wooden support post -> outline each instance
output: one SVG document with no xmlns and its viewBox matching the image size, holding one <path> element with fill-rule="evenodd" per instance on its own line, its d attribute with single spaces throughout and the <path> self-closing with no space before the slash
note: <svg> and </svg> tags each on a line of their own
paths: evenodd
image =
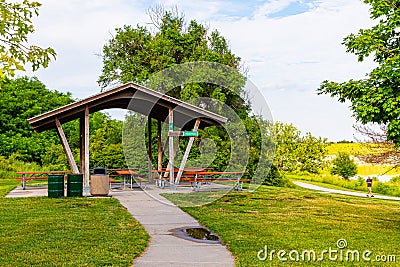
<svg viewBox="0 0 400 267">
<path fill-rule="evenodd" d="M 170 180 L 170 184 L 171 186 L 174 182 L 174 156 L 175 156 L 173 152 L 174 150 L 174 139 L 171 135 L 169 138 L 169 165 L 170 169 L 169 172 Z M 173 109 L 171 106 L 169 109 L 169 131 L 173 131 L 174 129 L 174 122 Z"/>
<path fill-rule="evenodd" d="M 56 116 L 55 121 L 56 125 L 59 135 L 60 138 L 70 166 L 71 168 L 72 173 L 77 174 L 79 173 L 79 171 L 76 163 L 74 158 L 67 140 L 65 134 L 63 130 L 60 122 L 58 118 Z"/>
<path fill-rule="evenodd" d="M 161 130 L 161 122 L 162 121 L 158 120 L 157 128 L 158 144 L 158 162 L 157 167 L 159 171 L 162 169 L 162 147 Z"/>
<path fill-rule="evenodd" d="M 152 122 L 151 117 L 148 117 L 148 155 L 149 159 L 148 164 L 148 178 L 150 182 L 151 178 L 152 172 L 151 174 L 152 166 Z"/>
<path fill-rule="evenodd" d="M 87 105 L 85 108 L 84 117 L 80 120 L 81 136 L 81 156 L 83 156 L 83 158 L 81 158 L 81 163 L 83 167 L 83 169 L 81 166 L 81 170 L 83 175 L 83 185 L 84 189 L 88 190 L 89 186 L 89 178 L 90 174 L 89 165 L 89 155 L 90 157 L 89 150 L 89 109 Z"/>
<path fill-rule="evenodd" d="M 85 154 L 84 136 L 85 135 L 84 128 L 84 116 L 83 116 L 79 118 L 80 130 L 80 172 L 82 175 L 85 171 L 85 160 L 84 162 Z"/>
<path fill-rule="evenodd" d="M 175 180 L 175 184 L 179 184 L 182 174 L 188 158 L 190 151 L 194 141 L 195 137 L 188 137 L 190 138 L 183 157 L 179 170 Z M 197 131 L 199 127 L 200 123 L 200 119 L 197 119 L 194 126 L 193 131 Z"/>
</svg>

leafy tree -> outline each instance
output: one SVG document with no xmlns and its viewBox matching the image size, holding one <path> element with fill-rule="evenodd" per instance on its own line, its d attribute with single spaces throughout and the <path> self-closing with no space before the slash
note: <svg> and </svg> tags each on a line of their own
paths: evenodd
<svg viewBox="0 0 400 267">
<path fill-rule="evenodd" d="M 38 134 L 34 132 L 28 123 L 27 119 L 70 103 L 73 101 L 70 95 L 56 91 L 50 91 L 36 78 L 23 77 L 15 79 L 7 79 L 0 81 L 0 155 L 7 157 L 17 153 L 17 159 L 27 161 L 35 161 L 40 163 L 42 155 L 45 153 L 45 149 L 55 143 L 59 139 L 55 131 L 48 131 Z"/>
<path fill-rule="evenodd" d="M 400 23 L 400 2 L 396 0 L 364 0 L 365 3 L 370 5 L 370 18 L 377 20 L 377 24 L 368 29 L 360 29 L 358 33 L 348 35 L 344 40 L 343 44 L 347 47 L 347 51 L 358 56 L 358 61 L 362 62 L 367 57 L 372 56 L 378 66 L 369 73 L 364 79 L 356 80 L 351 80 L 341 83 L 329 81 L 324 81 L 318 90 L 319 94 L 329 94 L 333 97 L 338 97 L 340 102 L 350 101 L 352 110 L 357 120 L 364 124 L 371 122 L 382 124 L 387 124 L 387 139 L 394 142 L 396 145 L 400 144 L 400 111 L 399 107 L 400 103 L 400 33 L 399 29 Z"/>
<path fill-rule="evenodd" d="M 339 152 L 338 156 L 333 160 L 333 166 L 331 170 L 332 174 L 341 176 L 346 179 L 357 174 L 357 166 L 354 161 L 355 160 L 351 159 L 349 154 L 344 152 Z"/>
<path fill-rule="evenodd" d="M 246 99 L 246 94 L 244 90 L 245 79 L 241 73 L 240 58 L 233 54 L 229 48 L 227 40 L 217 31 L 208 32 L 207 27 L 193 20 L 187 24 L 182 17 L 172 12 L 166 12 L 161 9 L 151 11 L 151 17 L 156 31 L 140 26 L 135 27 L 127 26 L 116 29 L 116 34 L 103 48 L 103 70 L 98 82 L 103 88 L 114 83 L 125 83 L 131 81 L 146 85 L 156 90 L 171 89 L 167 94 L 210 110 L 215 111 L 215 104 L 202 100 L 196 104 L 193 99 L 212 98 L 218 100 L 232 108 L 246 124 L 250 125 L 250 106 Z M 218 78 L 226 82 L 229 80 L 230 88 L 213 84 L 195 82 L 185 83 L 181 86 L 168 87 L 174 79 L 184 76 L 184 73 L 168 73 L 159 79 L 154 78 L 153 74 L 161 72 L 169 67 L 188 62 L 200 62 L 216 62 L 232 68 L 237 71 L 238 76 L 225 78 L 226 74 L 217 72 Z M 229 159 L 229 153 L 232 145 L 226 131 L 221 128 L 211 127 L 201 132 L 202 138 L 212 140 L 216 146 L 217 155 L 211 165 L 217 169 L 223 170 Z M 195 147 L 188 158 L 192 160 L 200 156 L 200 150 Z M 156 146 L 156 140 L 153 144 L 153 151 L 157 151 Z M 152 161 L 157 163 L 155 154 Z M 135 166 L 140 162 L 132 161 Z M 247 134 L 252 134 L 247 128 Z M 131 140 L 135 142 L 133 135 Z M 253 146 L 259 148 L 259 144 Z M 184 140 L 180 145 L 184 145 Z"/>
<path fill-rule="evenodd" d="M 318 173 L 324 161 L 327 152 L 326 147 L 326 140 L 321 138 L 317 138 L 308 133 L 302 137 L 301 132 L 296 127 L 291 124 L 285 124 L 277 121 L 273 126 L 273 136 L 275 140 L 276 148 L 274 163 L 278 168 L 279 170 L 286 171 L 293 171 L 298 169 L 302 171 L 306 171 L 312 173 Z"/>
<path fill-rule="evenodd" d="M 90 163 L 93 167 L 97 166 L 101 166 L 109 168 L 122 168 L 126 167 L 125 159 L 122 148 L 122 122 L 120 121 L 113 120 L 103 114 L 99 113 L 103 116 L 103 121 L 97 125 L 97 128 L 91 136 L 90 145 Z"/>
<path fill-rule="evenodd" d="M 306 171 L 312 173 L 318 173 L 324 163 L 324 159 L 327 153 L 326 144 L 326 139 L 322 139 L 321 137 L 315 137 L 311 135 L 308 131 L 305 136 L 301 138 L 298 149 L 297 149 L 296 153 L 298 156 L 298 160 L 300 164 L 300 171 Z"/>
<path fill-rule="evenodd" d="M 13 1 L 0 0 L 0 79 L 3 79 L 7 76 L 14 76 L 15 70 L 25 70 L 24 65 L 27 63 L 31 63 L 34 71 L 41 67 L 47 67 L 51 59 L 55 59 L 56 54 L 53 48 L 42 48 L 36 45 L 28 45 L 28 34 L 33 33 L 34 29 L 32 22 L 32 18 L 38 15 L 38 10 L 41 4 L 40 3 L 27 0 L 23 0 L 21 4 Z"/>
</svg>

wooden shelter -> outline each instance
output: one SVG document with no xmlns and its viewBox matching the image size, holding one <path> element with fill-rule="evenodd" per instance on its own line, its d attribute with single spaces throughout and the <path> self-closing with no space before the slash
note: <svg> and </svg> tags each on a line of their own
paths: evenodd
<svg viewBox="0 0 400 267">
<path fill-rule="evenodd" d="M 195 131 L 211 126 L 217 126 L 227 123 L 227 118 L 192 105 L 159 92 L 134 83 L 128 83 L 117 87 L 76 102 L 28 119 L 29 123 L 36 132 L 40 132 L 51 129 L 57 129 L 72 172 L 75 173 L 82 173 L 84 178 L 84 187 L 89 188 L 89 114 L 98 111 L 113 108 L 118 108 L 131 110 L 148 116 L 149 122 L 152 118 L 158 120 L 158 169 L 162 169 L 161 162 L 162 158 L 161 141 L 161 122 L 169 122 L 169 149 L 173 152 L 174 142 L 173 138 L 180 134 L 173 131 L 175 125 L 183 130 L 191 130 Z M 62 128 L 62 124 L 75 119 L 80 119 L 80 138 L 81 142 L 80 151 L 80 170 L 77 166 Z M 190 139 L 180 169 L 183 169 L 195 137 L 189 137 Z M 173 168 L 170 168 L 170 184 L 174 183 L 174 173 Z M 169 166 L 173 166 L 174 158 L 173 153 L 170 153 Z M 149 133 L 151 133 L 151 123 L 148 123 Z M 151 146 L 149 146 L 149 156 L 151 153 Z M 176 181 L 179 181 L 179 171 Z"/>
</svg>

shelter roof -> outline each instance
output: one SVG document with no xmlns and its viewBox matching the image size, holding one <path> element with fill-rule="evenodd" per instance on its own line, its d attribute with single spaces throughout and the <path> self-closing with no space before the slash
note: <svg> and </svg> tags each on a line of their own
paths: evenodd
<svg viewBox="0 0 400 267">
<path fill-rule="evenodd" d="M 222 116 L 203 109 L 156 91 L 134 83 L 128 83 L 89 97 L 59 108 L 28 119 L 29 123 L 35 131 L 40 132 L 50 129 L 56 128 L 55 119 L 57 118 L 62 124 L 84 116 L 86 107 L 88 107 L 90 113 L 106 109 L 117 108 L 132 110 L 164 122 L 168 122 L 169 107 L 174 109 L 174 124 L 184 130 L 193 128 L 196 119 L 201 118 L 200 128 L 204 128 L 209 126 L 225 124 L 228 119 Z"/>
</svg>

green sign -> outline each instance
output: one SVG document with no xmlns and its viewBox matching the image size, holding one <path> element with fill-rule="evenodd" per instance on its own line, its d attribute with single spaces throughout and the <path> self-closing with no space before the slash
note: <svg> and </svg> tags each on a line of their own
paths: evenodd
<svg viewBox="0 0 400 267">
<path fill-rule="evenodd" d="M 169 124 L 169 130 L 172 131 L 174 130 L 174 124 L 175 123 L 171 122 Z"/>
<path fill-rule="evenodd" d="M 184 131 L 183 136 L 186 137 L 198 137 L 198 132 L 196 131 Z"/>
</svg>

